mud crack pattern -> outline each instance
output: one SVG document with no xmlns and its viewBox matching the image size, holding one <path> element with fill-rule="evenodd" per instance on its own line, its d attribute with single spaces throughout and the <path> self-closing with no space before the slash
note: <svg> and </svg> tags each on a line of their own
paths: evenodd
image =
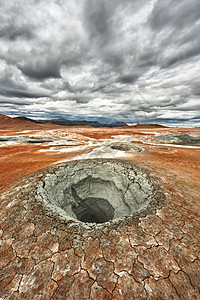
<svg viewBox="0 0 200 300">
<path fill-rule="evenodd" d="M 165 179 L 162 183 L 166 198 L 160 207 L 150 207 L 147 212 L 142 212 L 116 223 L 106 223 L 100 227 L 92 226 L 88 228 L 72 220 L 65 220 L 49 213 L 43 204 L 39 204 L 35 196 L 37 183 L 42 180 L 44 174 L 38 173 L 36 175 L 27 177 L 20 183 L 8 190 L 1 196 L 0 209 L 0 299 L 155 299 L 200 299 L 200 216 L 198 207 L 195 207 L 196 192 L 187 181 L 185 191 L 180 188 L 183 184 L 181 179 L 165 173 Z"/>
</svg>

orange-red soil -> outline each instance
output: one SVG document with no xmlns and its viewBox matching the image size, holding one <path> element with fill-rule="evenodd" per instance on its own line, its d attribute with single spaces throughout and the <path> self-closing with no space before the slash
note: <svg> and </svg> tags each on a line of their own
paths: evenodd
<svg viewBox="0 0 200 300">
<path fill-rule="evenodd" d="M 52 164 L 78 157 L 81 153 L 93 151 L 95 144 L 81 150 L 75 150 L 71 152 L 38 152 L 42 149 L 50 148 L 50 145 L 40 144 L 23 144 L 5 145 L 0 147 L 0 179 L 2 194 L 0 205 L 0 298 L 5 299 L 115 299 L 200 299 L 200 149 L 158 145 L 150 145 L 144 138 L 159 133 L 188 133 L 196 136 L 200 135 L 200 129 L 172 128 L 108 128 L 92 128 L 64 127 L 55 129 L 62 134 L 75 133 L 79 135 L 77 142 L 86 137 L 101 139 L 110 138 L 114 135 L 127 135 L 132 134 L 143 136 L 138 140 L 147 147 L 144 152 L 136 153 L 127 153 L 123 160 L 128 160 L 146 168 L 154 178 L 159 181 L 166 196 L 166 200 L 160 209 L 134 217 L 130 220 L 114 225 L 105 224 L 103 230 L 96 228 L 89 230 L 72 222 L 65 222 L 48 215 L 45 209 L 35 202 L 32 191 L 35 183 L 25 178 L 21 185 L 10 186 L 25 176 Z M 3 131 L 2 136 L 14 135 L 15 132 Z M 34 135 L 34 131 L 25 134 Z M 52 147 L 59 148 L 59 144 Z"/>
<path fill-rule="evenodd" d="M 87 152 L 90 150 L 78 150 L 78 152 L 39 152 L 38 150 L 50 147 L 42 144 L 23 144 L 0 146 L 0 189 L 7 187 L 21 178 L 31 173 L 60 161 L 69 160 L 79 154 Z M 157 145 L 159 146 L 152 146 L 150 151 L 137 155 L 132 156 L 128 155 L 126 159 L 129 159 L 146 165 L 156 169 L 167 169 L 176 173 L 182 176 L 184 172 L 191 177 L 195 175 L 198 180 L 200 179 L 200 174 L 199 170 L 200 164 L 200 149 L 190 149 L 176 148 Z M 130 127 L 120 128 L 91 128 L 85 127 L 81 128 L 77 127 L 68 127 L 65 129 L 61 128 L 56 130 L 61 132 L 81 134 L 84 137 L 99 139 L 106 139 L 118 135 L 139 135 L 148 136 L 155 133 L 187 133 L 195 135 L 200 135 L 200 129 L 198 128 L 189 129 L 183 128 L 139 129 L 136 130 Z M 22 134 L 21 131 L 0 130 L 0 136 L 14 136 Z M 32 131 L 28 132 L 23 132 L 23 135 L 31 135 L 42 131 L 40 130 Z M 53 146 L 60 148 L 63 144 L 55 145 Z M 43 132 L 47 132 L 46 128 Z M 82 144 L 80 142 L 77 146 Z"/>
</svg>

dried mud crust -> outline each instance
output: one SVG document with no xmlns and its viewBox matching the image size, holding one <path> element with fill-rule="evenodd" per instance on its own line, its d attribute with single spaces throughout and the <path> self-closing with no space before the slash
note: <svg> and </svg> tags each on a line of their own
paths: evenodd
<svg viewBox="0 0 200 300">
<path fill-rule="evenodd" d="M 14 186 L 1 196 L 0 207 L 0 236 L 1 240 L 0 257 L 0 299 L 7 299 L 200 299 L 200 217 L 198 208 L 195 202 L 197 189 L 192 188 L 189 182 L 185 184 L 186 189 L 179 192 L 183 183 L 179 177 L 173 177 L 170 173 L 164 177 L 168 184 L 163 183 L 162 189 L 165 193 L 167 200 L 155 203 L 144 210 L 118 222 L 107 222 L 98 227 L 94 225 L 88 227 L 80 222 L 65 219 L 50 213 L 47 207 L 36 199 L 36 185 L 50 172 L 54 173 L 58 166 L 54 166 L 30 176 Z"/>
</svg>

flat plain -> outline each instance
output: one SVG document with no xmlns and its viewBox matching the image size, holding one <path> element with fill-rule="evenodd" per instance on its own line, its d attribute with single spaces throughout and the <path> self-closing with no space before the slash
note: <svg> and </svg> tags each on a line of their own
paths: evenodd
<svg viewBox="0 0 200 300">
<path fill-rule="evenodd" d="M 178 128 L 146 126 L 132 126 L 115 128 L 67 127 L 52 125 L 38 127 L 33 123 L 32 128 L 4 127 L 0 130 L 0 183 L 1 195 L 0 210 L 1 214 L 0 235 L 1 240 L 0 261 L 1 277 L 0 281 L 1 299 L 199 299 L 200 285 L 200 144 L 199 140 L 200 128 Z M 52 217 L 35 201 L 34 194 L 35 184 L 43 175 L 43 168 L 53 168 L 57 165 L 75 160 L 95 159 L 106 158 L 129 162 L 145 169 L 160 185 L 165 197 L 164 203 L 155 209 L 151 209 L 116 223 L 108 222 L 99 227 L 94 226 L 89 229 L 79 223 Z"/>
</svg>

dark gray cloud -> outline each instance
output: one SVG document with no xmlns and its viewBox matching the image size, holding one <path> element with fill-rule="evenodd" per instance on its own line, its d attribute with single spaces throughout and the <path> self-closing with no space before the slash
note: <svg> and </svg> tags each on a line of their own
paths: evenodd
<svg viewBox="0 0 200 300">
<path fill-rule="evenodd" d="M 0 14 L 1 23 L 0 24 L 0 38 L 9 40 L 14 41 L 19 38 L 30 39 L 34 37 L 34 27 L 32 23 L 31 25 L 29 21 L 26 17 L 25 13 L 25 9 L 23 8 L 14 1 L 6 1 L 8 2 L 3 4 L 1 0 L 1 7 L 4 9 L 1 9 Z"/>
<path fill-rule="evenodd" d="M 51 98 L 50 93 L 40 90 L 30 90 L 28 89 L 24 86 L 23 85 L 19 86 L 13 85 L 14 84 L 10 81 L 5 82 L 4 80 L 4 82 L 0 82 L 0 96 L 4 96 L 8 98 L 20 98 L 24 99 L 29 98 L 36 98 L 34 99 L 46 97 Z"/>
<path fill-rule="evenodd" d="M 96 120 L 116 120 L 130 122 L 158 122 L 174 124 L 182 123 L 196 126 L 199 121 L 199 109 L 200 86 L 199 82 L 200 64 L 200 0 L 165 0 L 134 0 L 106 0 L 49 0 L 47 5 L 45 0 L 17 1 L 13 0 L 1 1 L 0 20 L 0 89 L 1 113 L 12 115 L 25 115 L 30 117 L 47 118 L 63 117 Z"/>
<path fill-rule="evenodd" d="M 0 38 L 5 39 L 7 39 L 13 41 L 19 38 L 24 38 L 29 39 L 33 38 L 33 34 L 30 28 L 24 27 L 15 27 L 15 24 L 9 24 L 6 26 L 5 24 L 1 24 L 0 31 Z"/>
<path fill-rule="evenodd" d="M 80 103 L 78 104 L 85 103 L 89 103 L 91 99 L 87 95 L 83 95 L 80 93 L 81 94 L 73 95 L 69 95 L 68 99 L 74 101 L 76 101 L 76 103 Z"/>
<path fill-rule="evenodd" d="M 192 83 L 191 87 L 192 89 L 192 93 L 196 96 L 200 96 L 200 81 L 198 82 L 196 82 Z"/>
<path fill-rule="evenodd" d="M 0 79 L 0 96 L 7 97 L 8 104 L 10 99 L 12 104 L 12 99 L 21 98 L 25 100 L 26 99 L 33 99 L 31 98 L 37 99 L 45 97 L 51 98 L 51 95 L 49 91 L 41 88 L 36 87 L 34 88 L 23 83 L 15 82 L 15 80 L 11 78 L 9 78 L 9 74 L 6 74 L 3 79 Z"/>
<path fill-rule="evenodd" d="M 193 25 L 200 17 L 200 2 L 197 0 L 190 0 L 192 1 L 185 0 L 181 1 L 177 0 L 165 0 L 167 1 L 158 0 L 155 5 L 151 15 L 150 18 L 150 23 L 153 29 L 157 30 L 159 31 L 165 27 L 176 28 L 182 29 L 183 27 L 187 27 Z"/>
<path fill-rule="evenodd" d="M 22 107 L 21 106 L 29 105 L 29 103 L 24 101 L 7 100 L 0 100 L 0 105 L 5 107 L 5 106 L 9 107 L 18 106 Z"/>
<path fill-rule="evenodd" d="M 104 0 L 100 1 L 96 0 L 87 0 L 85 6 L 85 24 L 89 34 L 90 39 L 92 40 L 96 40 L 101 41 L 99 45 L 104 46 L 105 46 L 105 44 L 109 42 L 112 37 L 111 24 L 111 18 L 109 10 L 108 11 L 106 3 Z"/>
<path fill-rule="evenodd" d="M 34 62 L 28 63 L 25 65 L 19 66 L 19 68 L 22 72 L 25 75 L 29 77 L 37 80 L 41 80 L 49 78 L 59 78 L 61 77 L 60 72 L 60 67 L 57 62 L 55 63 L 49 60 L 45 61 L 41 61 L 39 60 Z"/>
<path fill-rule="evenodd" d="M 198 43 L 192 45 L 192 44 L 187 48 L 182 50 L 182 49 L 177 53 L 172 54 L 169 58 L 167 58 L 163 65 L 163 67 L 167 68 L 172 66 L 178 63 L 182 63 L 185 60 L 189 59 L 193 57 L 198 56 L 200 55 L 200 43 L 199 45 L 200 40 L 199 39 Z"/>
<path fill-rule="evenodd" d="M 46 97 L 46 95 L 41 93 L 35 93 L 28 91 L 22 91 L 15 89 L 8 89 L 10 90 L 4 89 L 3 91 L 3 88 L 0 92 L 0 95 L 3 95 L 7 97 L 25 98 L 37 98 Z"/>
<path fill-rule="evenodd" d="M 137 81 L 137 79 L 141 76 L 138 74 L 125 74 L 121 76 L 118 78 L 119 83 L 120 82 L 126 84 L 131 84 Z"/>
</svg>

